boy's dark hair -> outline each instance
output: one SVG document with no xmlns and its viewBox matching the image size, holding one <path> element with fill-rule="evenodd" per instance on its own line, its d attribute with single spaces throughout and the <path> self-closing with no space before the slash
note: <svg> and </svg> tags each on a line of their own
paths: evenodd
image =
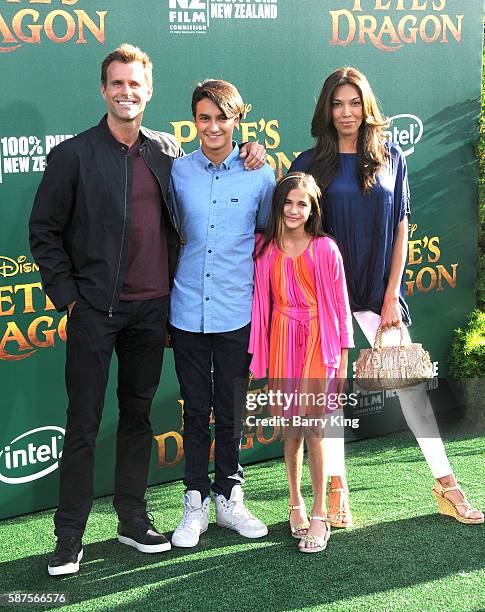
<svg viewBox="0 0 485 612">
<path fill-rule="evenodd" d="M 229 118 L 236 116 L 240 119 L 244 113 L 244 104 L 241 95 L 235 86 L 228 82 L 223 80 L 207 80 L 198 84 L 193 93 L 192 98 L 192 113 L 195 118 L 197 103 L 206 97 L 219 107 L 222 112 Z"/>
</svg>

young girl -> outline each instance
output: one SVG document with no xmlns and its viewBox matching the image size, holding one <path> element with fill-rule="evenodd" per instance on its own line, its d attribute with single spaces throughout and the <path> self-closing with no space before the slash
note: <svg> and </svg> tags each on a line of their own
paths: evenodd
<svg viewBox="0 0 485 612">
<path fill-rule="evenodd" d="M 325 235 L 322 229 L 319 203 L 320 191 L 312 176 L 298 172 L 287 175 L 278 182 L 273 196 L 272 211 L 265 237 L 257 241 L 255 261 L 255 284 L 252 323 L 249 350 L 252 355 L 250 369 L 255 378 L 263 378 L 268 373 L 271 388 L 275 383 L 306 390 L 313 381 L 319 381 L 328 394 L 331 387 L 337 392 L 342 390 L 347 368 L 348 348 L 353 346 L 351 316 L 341 255 L 334 241 Z M 290 526 L 293 536 L 300 539 L 298 547 L 301 552 L 319 552 L 325 548 L 330 534 L 326 512 L 324 477 L 323 437 L 303 427 L 303 432 L 290 428 L 285 431 L 284 452 L 289 485 Z M 303 452 L 303 436 L 306 440 L 313 492 L 314 496 L 311 521 L 308 522 L 300 487 Z M 294 401 L 289 410 L 285 410 L 283 416 L 290 419 L 301 412 L 301 406 Z M 306 406 L 305 412 L 314 414 L 314 408 Z"/>
</svg>

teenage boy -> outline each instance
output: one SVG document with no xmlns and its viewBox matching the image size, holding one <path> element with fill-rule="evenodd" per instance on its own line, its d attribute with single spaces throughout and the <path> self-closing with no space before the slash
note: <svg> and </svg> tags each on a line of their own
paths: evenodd
<svg viewBox="0 0 485 612">
<path fill-rule="evenodd" d="M 211 481 L 207 472 L 211 440 L 209 422 L 212 407 L 215 415 L 215 475 L 212 489 L 215 494 L 216 521 L 219 526 L 231 529 L 246 537 L 257 538 L 267 534 L 267 526 L 247 510 L 243 502 L 243 470 L 239 463 L 240 442 L 242 430 L 242 406 L 235 399 L 235 383 L 248 377 L 248 350 L 253 286 L 253 254 L 256 229 L 263 229 L 268 218 L 275 181 L 274 174 L 268 164 L 251 173 L 245 173 L 232 137 L 244 111 L 243 99 L 233 85 L 223 80 L 209 80 L 197 86 L 192 95 L 192 111 L 201 145 L 199 149 L 186 157 L 174 160 L 171 179 L 174 211 L 185 244 L 182 250 L 171 295 L 170 320 L 176 370 L 184 403 L 185 496 L 183 517 L 172 538 L 174 546 L 191 547 L 198 543 L 200 534 L 207 530 L 210 505 Z"/>
</svg>

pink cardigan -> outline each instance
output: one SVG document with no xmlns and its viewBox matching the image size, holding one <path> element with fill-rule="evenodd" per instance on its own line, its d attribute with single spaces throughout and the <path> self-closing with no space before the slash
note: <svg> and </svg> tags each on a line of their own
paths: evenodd
<svg viewBox="0 0 485 612">
<path fill-rule="evenodd" d="M 349 348 L 354 346 L 352 322 L 342 258 L 336 243 L 331 238 L 321 237 L 313 240 L 312 247 L 314 256 L 316 288 L 321 339 L 321 345 L 323 364 L 332 367 L 338 368 L 340 363 L 341 348 Z M 255 378 L 265 378 L 269 362 L 269 340 L 271 316 L 270 255 L 274 245 L 270 244 L 255 261 L 253 305 L 249 351 L 252 355 L 250 370 Z M 259 236 L 256 243 L 256 253 L 263 240 Z"/>
</svg>

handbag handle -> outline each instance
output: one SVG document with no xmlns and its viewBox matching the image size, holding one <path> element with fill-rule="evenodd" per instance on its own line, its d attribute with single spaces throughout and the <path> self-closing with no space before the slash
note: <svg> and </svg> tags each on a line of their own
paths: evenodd
<svg viewBox="0 0 485 612">
<path fill-rule="evenodd" d="M 382 336 L 385 331 L 381 325 L 379 325 L 376 334 L 374 345 L 374 350 L 378 350 L 382 349 Z M 404 345 L 404 337 L 405 327 L 403 323 L 399 324 L 400 336 L 400 342 L 399 346 L 401 349 Z"/>
</svg>

